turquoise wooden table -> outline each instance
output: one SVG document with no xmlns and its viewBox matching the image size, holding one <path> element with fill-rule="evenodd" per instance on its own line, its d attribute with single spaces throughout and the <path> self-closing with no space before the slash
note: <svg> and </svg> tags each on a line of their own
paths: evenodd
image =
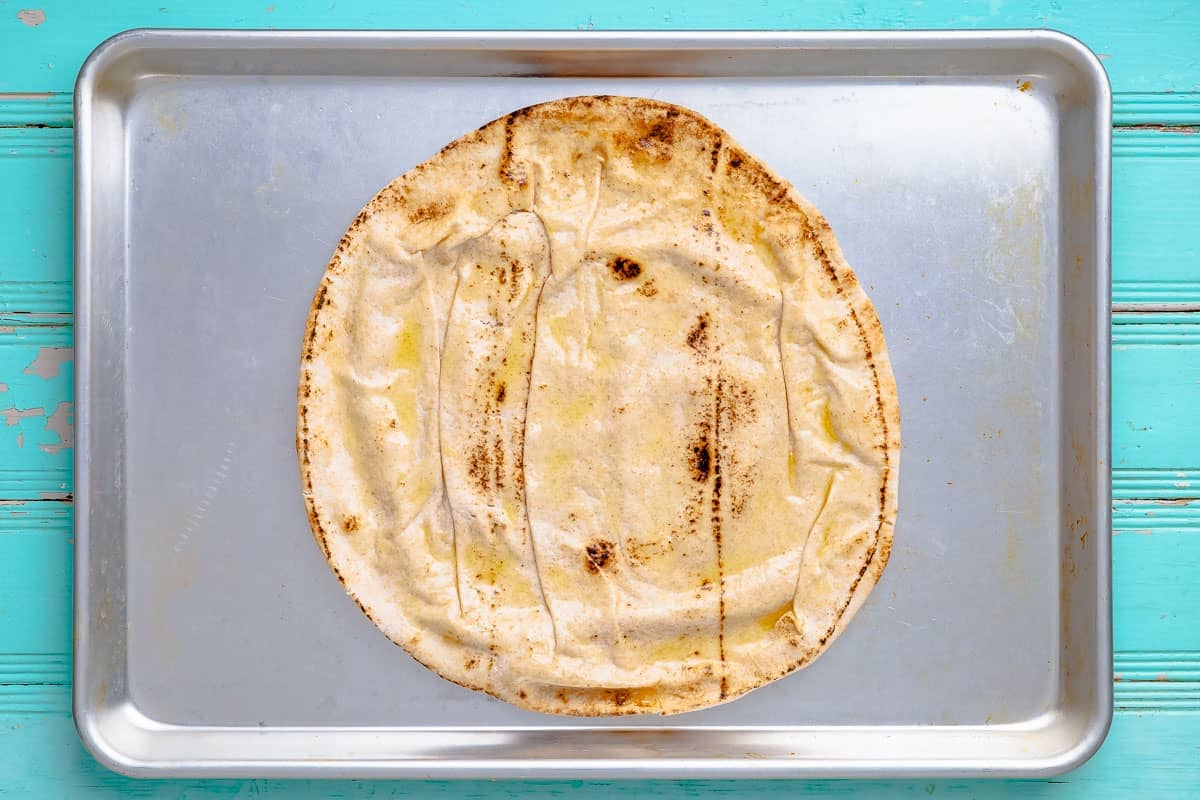
<svg viewBox="0 0 1200 800">
<path fill-rule="evenodd" d="M 894 0 L 872 3 L 657 0 L 503 3 L 427 0 L 403 3 L 291 0 L 178 4 L 172 0 L 111 0 L 83 3 L 0 0 L 0 416 L 0 729 L 0 797 L 517 797 L 655 795 L 667 797 L 850 794 L 865 796 L 1200 797 L 1200 416 L 1194 411 L 1200 391 L 1200 4 L 1192 0 L 1094 3 L 1071 10 L 1057 0 Z M 109 773 L 84 753 L 70 718 L 72 371 L 71 261 L 72 147 L 71 89 L 81 61 L 104 38 L 127 27 L 175 27 L 660 29 L 667 28 L 915 28 L 1052 27 L 1076 35 L 1101 56 L 1115 89 L 1113 188 L 1113 518 L 1116 714 L 1109 739 L 1095 758 L 1077 772 L 1052 781 L 855 782 L 417 783 L 249 781 L 134 781 Z"/>
</svg>

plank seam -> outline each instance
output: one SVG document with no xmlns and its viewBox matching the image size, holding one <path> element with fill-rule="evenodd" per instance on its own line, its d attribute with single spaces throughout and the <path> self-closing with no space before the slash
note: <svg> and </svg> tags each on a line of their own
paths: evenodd
<svg viewBox="0 0 1200 800">
<path fill-rule="evenodd" d="M 1178 468 L 1112 468 L 1112 492 L 1114 500 L 1138 500 L 1193 499 L 1200 495 L 1200 469 Z"/>
<path fill-rule="evenodd" d="M 49 92 L 47 93 L 0 93 L 0 128 L 73 128 L 73 98 L 70 92 Z"/>
<path fill-rule="evenodd" d="M 1195 531 L 1200 528 L 1200 501 L 1195 498 L 1182 498 L 1178 499 L 1131 499 L 1113 503 L 1112 511 L 1112 526 L 1114 534 L 1131 531 L 1138 532 L 1147 532 L 1161 530 Z"/>
<path fill-rule="evenodd" d="M 1115 345 L 1170 345 L 1193 346 L 1200 344 L 1200 324 L 1192 323 L 1170 323 L 1151 321 L 1141 324 L 1130 324 L 1128 320 L 1114 323 L 1111 342 Z"/>
<path fill-rule="evenodd" d="M 1112 156 L 1117 157 L 1152 157 L 1159 158 L 1200 157 L 1200 127 L 1188 126 L 1165 126 L 1151 125 L 1122 128 L 1114 128 L 1112 136 Z"/>
<path fill-rule="evenodd" d="M 71 673 L 71 660 L 69 654 L 61 653 L 0 653 L 0 684 L 29 686 L 44 685 L 60 685 L 70 683 Z"/>
<path fill-rule="evenodd" d="M 7 157 L 70 157 L 73 152 L 73 128 L 37 127 L 25 126 L 23 127 L 0 127 L 0 158 Z"/>
<path fill-rule="evenodd" d="M 1117 651 L 1114 655 L 1114 705 L 1119 710 L 1185 710 L 1200 709 L 1200 651 L 1149 651 Z M 0 714 L 23 713 L 54 713 L 69 710 L 71 661 L 69 653 L 0 653 Z"/>
<path fill-rule="evenodd" d="M 0 312 L 17 315 L 61 312 L 70 309 L 72 303 L 73 285 L 71 281 L 57 280 L 0 280 Z"/>
<path fill-rule="evenodd" d="M 1200 125 L 1200 92 L 1116 92 L 1113 96 L 1113 123 L 1115 128 L 1134 127 L 1147 124 L 1178 125 Z"/>
<path fill-rule="evenodd" d="M 25 533 L 35 531 L 58 534 L 62 533 L 70 535 L 72 531 L 73 520 L 71 504 L 61 500 L 0 500 L 0 534 L 13 533 Z"/>
</svg>

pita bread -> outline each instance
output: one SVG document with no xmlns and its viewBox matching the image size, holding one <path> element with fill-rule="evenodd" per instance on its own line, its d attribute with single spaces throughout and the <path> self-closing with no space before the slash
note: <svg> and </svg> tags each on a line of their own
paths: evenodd
<svg viewBox="0 0 1200 800">
<path fill-rule="evenodd" d="M 878 318 L 820 213 L 722 130 L 688 109 L 646 99 L 578 96 L 522 109 L 470 133 L 388 185 L 363 209 L 341 240 L 315 297 L 303 346 L 297 445 L 312 529 L 332 568 L 367 616 L 417 660 L 449 680 L 532 710 L 573 715 L 672 714 L 723 703 L 812 662 L 844 630 L 888 562 L 896 511 L 899 423 L 897 395 Z"/>
</svg>

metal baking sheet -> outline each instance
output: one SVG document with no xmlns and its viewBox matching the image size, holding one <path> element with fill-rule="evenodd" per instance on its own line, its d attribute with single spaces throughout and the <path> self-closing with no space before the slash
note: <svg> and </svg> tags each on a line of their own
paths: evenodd
<svg viewBox="0 0 1200 800">
<path fill-rule="evenodd" d="M 102 45 L 84 66 L 77 87 L 77 521 L 75 717 L 84 742 L 104 764 L 134 775 L 651 777 L 1047 775 L 1081 764 L 1101 743 L 1111 717 L 1109 509 L 1109 88 L 1099 61 L 1077 41 L 1053 32 L 897 33 L 458 33 L 130 31 Z M 385 639 L 346 596 L 310 537 L 298 480 L 293 427 L 300 344 L 311 296 L 339 236 L 373 192 L 466 131 L 525 104 L 581 93 L 641 94 L 689 106 L 714 120 L 789 180 L 825 213 L 882 317 L 899 388 L 903 421 L 900 510 L 891 565 L 846 634 L 810 668 L 721 707 L 669 718 L 569 719 L 529 713 L 438 679 Z"/>
</svg>

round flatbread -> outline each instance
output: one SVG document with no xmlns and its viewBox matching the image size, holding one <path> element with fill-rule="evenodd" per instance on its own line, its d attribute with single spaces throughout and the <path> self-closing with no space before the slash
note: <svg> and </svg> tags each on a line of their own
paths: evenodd
<svg viewBox="0 0 1200 800">
<path fill-rule="evenodd" d="M 312 530 L 332 568 L 367 616 L 417 660 L 451 681 L 536 711 L 581 715 L 684 712 L 725 702 L 809 663 L 839 635 L 874 586 L 888 559 L 896 510 L 900 412 L 880 322 L 820 213 L 713 123 L 684 108 L 644 98 L 574 97 L 522 109 L 468 134 L 388 185 L 359 214 L 336 249 L 313 303 L 303 349 L 297 445 Z"/>
</svg>

